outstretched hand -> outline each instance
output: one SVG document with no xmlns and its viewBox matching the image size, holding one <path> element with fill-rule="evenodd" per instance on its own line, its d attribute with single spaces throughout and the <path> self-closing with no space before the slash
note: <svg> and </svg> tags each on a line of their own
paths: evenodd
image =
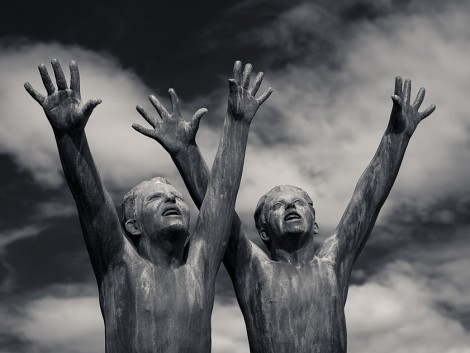
<svg viewBox="0 0 470 353">
<path fill-rule="evenodd" d="M 410 105 L 411 87 L 411 80 L 406 79 L 403 86 L 402 78 L 398 76 L 395 79 L 395 88 L 394 95 L 392 95 L 393 105 L 390 121 L 390 125 L 394 133 L 406 133 L 409 135 L 413 134 L 418 124 L 432 113 L 436 107 L 434 104 L 429 106 L 427 109 L 422 112 L 418 112 L 419 109 L 424 99 L 425 93 L 425 89 L 421 87 L 414 102 Z"/>
<path fill-rule="evenodd" d="M 81 100 L 79 70 L 75 61 L 71 61 L 69 65 L 70 69 L 70 88 L 68 88 L 65 76 L 57 59 L 53 59 L 52 63 L 57 85 L 57 91 L 44 64 L 39 65 L 39 70 L 42 80 L 47 92 L 47 96 L 42 95 L 33 88 L 29 82 L 25 83 L 24 86 L 28 93 L 42 106 L 49 121 L 55 133 L 64 134 L 73 132 L 83 130 L 92 112 L 97 105 L 101 103 L 100 99 L 90 100 L 83 105 Z"/>
<path fill-rule="evenodd" d="M 168 90 L 172 107 L 172 113 L 169 113 L 156 97 L 152 95 L 148 96 L 150 101 L 159 114 L 160 118 L 153 116 L 141 106 L 137 106 L 137 110 L 143 117 L 154 129 L 149 129 L 135 123 L 131 126 L 136 130 L 144 135 L 156 140 L 173 156 L 180 152 L 185 150 L 187 146 L 195 142 L 195 138 L 199 125 L 201 117 L 208 111 L 204 108 L 199 109 L 193 116 L 189 123 L 182 117 L 179 99 L 176 93 L 172 88 Z"/>
<path fill-rule="evenodd" d="M 252 70 L 252 64 L 246 64 L 242 74 L 242 64 L 240 61 L 236 61 L 233 70 L 234 78 L 229 80 L 229 86 L 230 90 L 228 102 L 228 114 L 236 120 L 245 121 L 250 123 L 259 107 L 269 98 L 273 91 L 271 87 L 258 98 L 255 97 L 261 85 L 264 75 L 262 72 L 258 73 L 252 86 L 250 88 L 250 78 Z"/>
</svg>

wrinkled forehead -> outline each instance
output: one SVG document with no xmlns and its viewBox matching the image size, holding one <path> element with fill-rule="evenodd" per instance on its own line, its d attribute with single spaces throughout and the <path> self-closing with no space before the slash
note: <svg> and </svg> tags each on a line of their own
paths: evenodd
<svg viewBox="0 0 470 353">
<path fill-rule="evenodd" d="M 289 188 L 271 190 L 266 196 L 265 204 L 271 204 L 274 202 L 286 200 L 294 198 L 300 199 L 313 206 L 313 202 L 307 193 L 301 189 L 293 187 Z"/>
<path fill-rule="evenodd" d="M 143 184 L 140 190 L 140 194 L 143 196 L 156 194 L 157 193 L 161 193 L 169 195 L 172 194 L 182 198 L 182 196 L 178 190 L 174 187 L 172 185 L 151 180 L 144 183 Z"/>
</svg>

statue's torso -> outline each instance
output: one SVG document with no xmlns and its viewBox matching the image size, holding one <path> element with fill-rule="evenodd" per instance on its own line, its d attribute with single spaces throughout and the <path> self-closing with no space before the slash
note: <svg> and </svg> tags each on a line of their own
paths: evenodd
<svg viewBox="0 0 470 353">
<path fill-rule="evenodd" d="M 251 270 L 236 283 L 239 302 L 244 314 L 252 353 L 290 352 L 303 353 L 340 353 L 346 351 L 346 330 L 344 312 L 344 306 L 333 264 L 316 259 L 312 263 L 299 269 L 286 263 L 273 261 L 265 262 L 253 262 Z"/>
<path fill-rule="evenodd" d="M 197 352 L 210 352 L 210 319 L 213 299 L 207 297 L 213 295 L 210 284 L 205 283 L 202 275 L 187 265 L 174 269 L 162 271 L 149 262 L 143 259 L 129 247 L 124 253 L 121 259 L 112 266 L 104 278 L 100 287 L 100 302 L 105 322 L 106 353 L 135 353 L 162 352 L 168 353 Z"/>
</svg>

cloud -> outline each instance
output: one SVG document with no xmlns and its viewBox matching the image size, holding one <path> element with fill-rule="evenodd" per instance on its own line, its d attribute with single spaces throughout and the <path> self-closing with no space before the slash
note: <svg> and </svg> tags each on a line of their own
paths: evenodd
<svg viewBox="0 0 470 353">
<path fill-rule="evenodd" d="M 212 351 L 219 353 L 248 353 L 249 351 L 248 342 L 243 317 L 237 304 L 232 302 L 231 304 L 220 304 L 217 300 L 214 305 L 214 308 L 212 316 Z"/>
<path fill-rule="evenodd" d="M 36 293 L 32 293 L 23 301 L 0 303 L 0 331 L 9 337 L 14 337 L 16 341 L 22 341 L 28 348 L 27 352 L 38 353 L 54 352 L 59 351 L 65 353 L 92 353 L 104 351 L 104 328 L 95 285 L 55 285 Z M 220 304 L 216 300 L 212 320 L 212 346 L 214 352 L 223 353 L 245 353 L 249 351 L 243 319 L 240 310 L 236 304 Z M 8 346 L 0 346 L 0 349 L 8 349 Z"/>
<path fill-rule="evenodd" d="M 458 194 L 469 190 L 467 181 L 470 176 L 469 130 L 470 120 L 466 107 L 462 104 L 470 94 L 468 80 L 470 69 L 465 63 L 470 55 L 470 43 L 465 14 L 469 4 L 450 4 L 438 13 L 424 10 L 405 13 L 382 14 L 373 20 L 347 24 L 348 34 L 342 38 L 332 32 L 333 47 L 327 58 L 334 65 L 314 60 L 316 50 L 321 49 L 315 41 L 304 43 L 302 59 L 292 57 L 292 61 L 278 70 L 266 70 L 266 85 L 274 86 L 275 92 L 260 110 L 252 127 L 243 183 L 240 193 L 244 210 L 251 214 L 259 197 L 268 189 L 266 185 L 277 183 L 284 175 L 287 183 L 301 186 L 313 194 L 317 207 L 320 226 L 330 228 L 335 226 L 347 204 L 357 181 L 374 154 L 387 125 L 390 112 L 395 74 L 412 79 L 414 96 L 420 86 L 426 87 L 427 93 L 422 109 L 433 103 L 437 105 L 437 110 L 419 126 L 410 143 L 395 186 L 387 201 L 379 223 L 398 205 L 405 200 L 423 208 L 448 194 Z M 320 12 L 315 5 L 302 3 L 280 15 L 282 21 L 266 27 L 264 41 L 269 44 L 272 38 L 280 36 L 281 41 L 295 41 L 297 31 L 314 34 L 322 30 L 329 34 L 328 27 L 317 27 L 303 19 L 306 14 Z M 243 191 L 247 184 L 251 192 Z M 268 110 L 268 114 L 262 115 L 262 110 Z"/>
<path fill-rule="evenodd" d="M 49 294 L 34 298 L 32 294 L 26 302 L 9 303 L 10 305 L 6 307 L 4 302 L 0 308 L 2 319 L 0 325 L 1 331 L 21 340 L 27 348 L 27 352 L 42 353 L 59 351 L 66 353 L 88 353 L 104 351 L 104 329 L 97 297 L 96 290 L 91 291 L 96 295 L 76 295 L 82 292 L 89 292 L 89 290 L 75 286 L 59 286 L 49 288 Z"/>
<path fill-rule="evenodd" d="M 372 157 L 388 122 L 394 76 L 398 74 L 413 79 L 413 95 L 419 86 L 426 86 L 427 94 L 423 107 L 433 103 L 437 104 L 437 111 L 419 126 L 410 144 L 397 181 L 378 224 L 390 228 L 389 236 L 403 245 L 401 254 L 396 247 L 389 247 L 387 262 L 396 255 L 402 262 L 376 269 L 372 278 L 365 276 L 363 284 L 351 286 L 347 308 L 350 352 L 468 352 L 468 324 L 458 313 L 469 313 L 468 291 L 468 227 L 456 221 L 456 212 L 441 205 L 432 212 L 432 205 L 441 203 L 448 197 L 457 204 L 469 194 L 470 161 L 469 144 L 470 120 L 464 103 L 470 94 L 469 77 L 470 38 L 466 14 L 470 9 L 467 3 L 441 5 L 439 12 L 424 8 L 413 12 L 384 14 L 366 21 L 349 22 L 344 38 L 332 25 L 338 19 L 330 13 L 330 24 L 316 5 L 303 3 L 296 5 L 280 16 L 279 28 L 271 32 L 272 27 L 258 29 L 264 45 L 279 50 L 275 36 L 286 49 L 286 65 L 267 67 L 265 83 L 274 87 L 275 92 L 260 110 L 252 126 L 243 179 L 237 206 L 247 224 L 253 224 L 252 215 L 258 198 L 276 184 L 299 185 L 311 194 L 317 207 L 317 218 L 322 228 L 334 228 L 350 198 L 356 182 Z M 130 128 L 132 122 L 143 122 L 134 109 L 136 103 L 145 104 L 149 89 L 131 72 L 124 70 L 114 59 L 81 48 L 50 44 L 31 44 L 16 48 L 3 48 L 0 54 L 0 81 L 2 128 L 0 132 L 0 151 L 12 155 L 20 167 L 31 172 L 40 184 L 55 187 L 61 184 L 60 164 L 50 128 L 40 108 L 24 91 L 22 83 L 29 80 L 38 90 L 42 85 L 35 67 L 57 55 L 63 64 L 75 58 L 81 67 L 82 91 L 85 98 L 101 97 L 104 103 L 96 109 L 87 128 L 90 144 L 99 168 L 108 186 L 119 189 L 127 189 L 139 180 L 155 174 L 173 177 L 176 173 L 171 161 L 157 143 L 139 135 Z M 25 309 L 31 319 L 28 323 L 14 315 L 6 319 L 27 340 L 37 342 L 41 350 L 52 349 L 50 344 L 63 348 L 70 341 L 72 346 L 88 333 L 95 350 L 99 350 L 101 319 L 91 296 L 52 297 L 40 297 L 27 303 Z M 214 350 L 247 352 L 243 323 L 237 306 L 225 303 L 215 305 L 213 327 Z M 57 327 L 57 317 L 46 312 L 56 304 L 62 314 L 70 318 L 69 305 L 83 306 L 85 315 L 66 329 L 67 342 L 45 330 L 47 326 Z M 218 141 L 219 125 L 204 117 L 197 140 L 211 164 Z M 226 101 L 216 94 L 210 102 L 215 105 L 216 117 L 222 117 Z M 422 234 L 433 227 L 439 231 L 445 222 L 455 225 L 451 232 Z M 407 219 L 391 217 L 405 205 L 411 210 Z M 426 220 L 426 227 L 419 227 L 420 214 L 443 221 L 438 224 Z M 394 221 L 413 229 L 404 235 L 392 225 Z M 383 247 L 389 240 L 383 232 L 375 236 Z M 57 208 L 52 204 L 44 208 L 45 215 L 55 214 Z M 308 21 L 309 15 L 316 16 L 313 23 Z M 407 244 L 414 234 L 416 243 Z"/>
<path fill-rule="evenodd" d="M 166 152 L 154 141 L 140 135 L 130 127 L 133 122 L 145 123 L 135 109 L 136 104 L 149 105 L 147 97 L 151 92 L 134 73 L 122 68 L 115 59 L 77 46 L 38 43 L 24 45 L 17 47 L 4 47 L 0 52 L 0 74 L 3 78 L 0 83 L 1 99 L 0 113 L 3 124 L 0 134 L 0 152 L 11 154 L 20 167 L 31 172 L 35 179 L 44 186 L 57 187 L 62 183 L 61 168 L 52 131 L 41 108 L 26 92 L 22 86 L 24 82 L 30 82 L 39 92 L 45 92 L 36 66 L 42 62 L 48 64 L 52 56 L 59 58 L 67 77 L 68 73 L 67 63 L 72 59 L 76 60 L 80 68 L 82 97 L 84 101 L 91 98 L 101 98 L 104 102 L 96 108 L 87 125 L 87 134 L 93 155 L 101 173 L 110 188 L 127 189 L 139 181 L 155 174 L 170 176 L 176 173 L 171 161 Z M 52 76 L 52 70 L 49 65 L 49 71 Z"/>
<path fill-rule="evenodd" d="M 75 208 L 69 203 L 65 203 L 57 201 L 45 201 L 47 202 L 40 203 L 36 205 L 37 214 L 34 216 L 40 220 L 45 218 L 60 217 L 66 217 L 71 216 L 76 214 Z"/>
<path fill-rule="evenodd" d="M 445 352 L 466 353 L 470 352 L 470 336 L 460 322 L 451 317 L 442 314 L 436 307 L 436 297 L 427 277 L 423 277 L 407 263 L 394 263 L 383 270 L 370 281 L 360 286 L 351 286 L 349 293 L 349 298 L 346 307 L 346 313 L 348 332 L 348 352 L 376 352 L 380 348 L 381 352 L 413 353 L 421 352 L 440 353 Z"/>
<path fill-rule="evenodd" d="M 364 284 L 351 286 L 346 309 L 349 347 L 348 352 L 376 352 L 379 347 L 382 352 L 431 352 L 468 353 L 470 342 L 468 333 L 458 320 L 448 315 L 437 305 L 444 298 L 435 285 L 443 283 L 440 276 L 446 276 L 453 279 L 444 284 L 446 288 L 456 290 L 451 295 L 445 294 L 446 298 L 451 298 L 459 291 L 460 295 L 470 290 L 468 276 L 463 270 L 455 271 L 463 263 L 444 264 L 438 268 L 438 274 L 434 280 L 421 271 L 424 268 L 401 261 L 389 265 Z M 61 285 L 45 289 L 39 293 L 31 293 L 28 300 L 14 303 L 1 303 L 0 314 L 3 319 L 0 323 L 3 334 L 12 336 L 34 348 L 27 351 L 40 353 L 54 351 L 60 351 L 66 353 L 83 353 L 103 351 L 104 333 L 95 285 L 81 285 L 67 286 Z M 212 320 L 212 339 L 214 352 L 225 352 L 244 353 L 249 351 L 243 319 L 238 304 L 226 302 L 222 304 L 216 300 Z"/>
<path fill-rule="evenodd" d="M 351 33 L 344 39 L 333 37 L 334 46 L 329 55 L 332 61 L 341 63 L 335 66 L 307 64 L 317 48 L 315 42 L 305 42 L 305 56 L 280 69 L 267 71 L 265 86 L 272 85 L 276 91 L 260 110 L 253 124 L 246 159 L 245 170 L 237 206 L 241 213 L 252 214 L 258 198 L 276 184 L 294 184 L 306 189 L 314 197 L 321 227 L 330 229 L 335 226 L 351 195 L 356 182 L 372 157 L 388 122 L 394 75 L 413 78 L 414 94 L 418 85 L 426 86 L 428 92 L 424 105 L 436 103 L 439 109 L 419 127 L 410 144 L 396 184 L 384 210 L 384 214 L 391 210 L 396 200 L 417 199 L 424 205 L 447 193 L 466 187 L 470 172 L 468 146 L 468 116 L 462 105 L 451 103 L 464 101 L 470 92 L 465 78 L 470 73 L 463 64 L 470 53 L 464 43 L 470 43 L 466 30 L 464 12 L 451 6 L 438 14 L 417 13 L 382 15 L 374 20 L 348 24 Z M 83 96 L 103 98 L 103 103 L 95 111 L 88 125 L 87 132 L 97 165 L 109 188 L 123 190 L 143 179 L 159 173 L 176 181 L 177 187 L 184 189 L 170 158 L 156 142 L 140 135 L 129 128 L 132 122 L 143 122 L 134 109 L 137 103 L 145 104 L 149 89 L 131 72 L 123 70 L 113 59 L 83 49 L 52 44 L 36 44 L 3 51 L 1 58 L 6 96 L 1 113 L 7 119 L 1 138 L 0 149 L 13 155 L 21 167 L 32 171 L 37 180 L 48 185 L 57 185 L 61 182 L 60 167 L 50 128 L 38 105 L 23 90 L 19 82 L 30 80 L 38 89 L 42 86 L 35 66 L 55 53 L 65 63 L 72 58 L 77 59 L 81 69 Z M 328 32 L 323 26 L 307 21 L 304 13 L 317 15 L 326 9 L 302 2 L 280 15 L 282 19 L 278 29 L 287 42 L 295 39 L 296 33 Z M 220 94 L 209 94 L 211 115 L 203 120 L 197 139 L 210 165 L 217 147 L 220 123 L 214 123 L 212 116 L 223 117 L 226 97 Z M 267 27 L 264 40 L 269 46 L 272 27 Z"/>
<path fill-rule="evenodd" d="M 1 280 L 0 287 L 0 292 L 6 292 L 10 291 L 14 283 L 15 277 L 15 271 L 14 267 L 9 264 L 5 259 L 5 255 L 6 249 L 9 245 L 17 241 L 28 238 L 36 236 L 42 231 L 43 227 L 36 225 L 27 225 L 19 229 L 4 231 L 0 233 L 0 263 L 3 268 L 0 279 Z"/>
<path fill-rule="evenodd" d="M 28 225 L 24 227 L 19 229 L 5 231 L 0 234 L 0 253 L 5 249 L 5 247 L 14 242 L 19 240 L 38 235 L 42 230 L 42 228 L 36 225 Z"/>
<path fill-rule="evenodd" d="M 55 351 L 79 353 L 85 353 L 100 352 L 104 351 L 104 329 L 97 297 L 86 297 L 56 298 L 51 296 L 38 299 L 29 303 L 26 312 L 27 319 L 23 324 L 21 328 L 21 333 L 38 348 L 38 351 L 48 352 Z"/>
</svg>

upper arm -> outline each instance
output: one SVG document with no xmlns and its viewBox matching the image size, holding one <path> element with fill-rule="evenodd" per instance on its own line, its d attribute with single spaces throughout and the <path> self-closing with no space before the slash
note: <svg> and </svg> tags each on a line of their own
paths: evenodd
<svg viewBox="0 0 470 353">
<path fill-rule="evenodd" d="M 327 239 L 320 249 L 321 254 L 330 256 L 335 261 L 345 274 L 345 278 L 349 278 L 350 271 L 366 243 L 376 222 L 379 213 L 395 181 L 406 147 L 406 141 L 386 133 L 383 137 L 375 155 L 361 176 L 356 186 L 351 199 L 331 239 Z"/>
<path fill-rule="evenodd" d="M 90 152 L 85 133 L 75 135 L 65 135 L 57 139 L 59 153 L 66 180 L 76 203 L 83 234 L 93 267 L 97 275 L 104 272 L 112 259 L 123 249 L 124 241 L 124 235 L 115 206 L 101 179 Z"/>
<path fill-rule="evenodd" d="M 236 213 L 235 214 L 232 223 L 230 237 L 223 261 L 227 271 L 233 279 L 234 277 L 242 275 L 247 269 L 253 258 L 268 259 L 268 257 L 258 246 L 248 239 L 241 221 Z"/>
<path fill-rule="evenodd" d="M 349 278 L 352 267 L 357 259 L 369 237 L 378 215 L 381 205 L 377 204 L 376 196 L 375 192 L 376 188 L 371 171 L 366 170 L 364 174 L 368 173 L 367 178 L 361 177 L 350 201 L 340 221 L 332 235 L 324 241 L 319 250 L 319 257 L 326 258 L 337 264 L 340 277 Z"/>
<path fill-rule="evenodd" d="M 248 134 L 249 124 L 242 122 L 234 121 L 227 117 L 224 122 L 224 126 L 217 154 L 215 158 L 204 199 L 201 206 L 193 237 L 193 244 L 190 248 L 189 253 L 190 259 L 201 255 L 212 273 L 216 274 L 224 256 L 230 233 L 236 199 L 241 178 Z"/>
<path fill-rule="evenodd" d="M 96 213 L 92 213 L 82 207 L 78 207 L 79 217 L 83 235 L 93 268 L 97 276 L 104 274 L 113 260 L 117 258 L 123 249 L 125 238 L 124 232 L 120 224 L 118 214 L 110 196 L 106 195 L 105 201 Z"/>
<path fill-rule="evenodd" d="M 189 146 L 186 153 L 177 155 L 173 159 L 190 193 L 193 200 L 198 208 L 201 207 L 207 187 L 208 180 L 210 176 L 210 171 L 197 145 L 194 144 Z M 266 256 L 264 252 L 260 249 L 247 238 L 244 228 L 238 215 L 234 212 L 230 230 L 230 235 L 224 257 L 223 261 L 227 270 L 232 277 L 237 273 L 241 272 L 246 266 L 255 252 L 260 252 L 259 257 Z"/>
</svg>

